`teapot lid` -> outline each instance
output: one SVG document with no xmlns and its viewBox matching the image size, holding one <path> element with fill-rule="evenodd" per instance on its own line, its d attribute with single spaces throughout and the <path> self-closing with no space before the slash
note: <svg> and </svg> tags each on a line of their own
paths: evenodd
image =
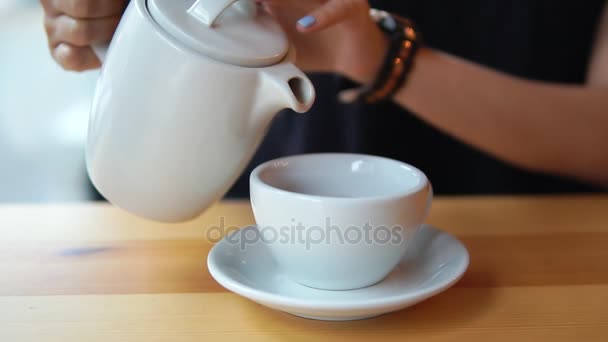
<svg viewBox="0 0 608 342">
<path fill-rule="evenodd" d="M 289 42 L 286 35 L 278 23 L 267 13 L 259 9 L 253 0 L 148 0 L 148 9 L 153 19 L 167 32 L 186 45 L 218 61 L 248 67 L 262 67 L 278 63 L 284 58 L 289 49 Z"/>
</svg>

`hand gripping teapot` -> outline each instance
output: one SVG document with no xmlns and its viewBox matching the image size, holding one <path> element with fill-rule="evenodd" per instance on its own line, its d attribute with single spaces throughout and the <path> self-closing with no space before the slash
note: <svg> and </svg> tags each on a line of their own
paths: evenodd
<svg viewBox="0 0 608 342">
<path fill-rule="evenodd" d="M 157 221 L 178 222 L 194 218 L 223 196 L 247 165 L 262 139 L 274 115 L 281 109 L 290 108 L 297 112 L 308 111 L 316 95 L 310 80 L 293 64 L 295 53 L 281 27 L 251 0 L 131 0 L 107 53 L 97 46 L 96 51 L 104 61 L 92 107 L 86 151 L 87 169 L 94 185 L 111 203 L 141 217 Z"/>
</svg>

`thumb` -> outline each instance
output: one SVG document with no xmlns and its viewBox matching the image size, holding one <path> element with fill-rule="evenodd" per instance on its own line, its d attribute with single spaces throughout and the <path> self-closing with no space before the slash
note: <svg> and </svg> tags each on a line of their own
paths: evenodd
<svg viewBox="0 0 608 342">
<path fill-rule="evenodd" d="M 362 16 L 369 17 L 369 5 L 367 0 L 330 0 L 306 16 L 297 21 L 297 29 L 301 32 L 306 33 L 319 31 L 345 21 Z"/>
</svg>

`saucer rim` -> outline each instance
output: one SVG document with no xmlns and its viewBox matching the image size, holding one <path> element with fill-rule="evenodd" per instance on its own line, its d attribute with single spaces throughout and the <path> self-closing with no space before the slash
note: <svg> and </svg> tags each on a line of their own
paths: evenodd
<svg viewBox="0 0 608 342">
<path fill-rule="evenodd" d="M 419 302 L 442 292 L 456 284 L 465 274 L 470 264 L 470 255 L 465 245 L 454 235 L 428 224 L 424 224 L 425 228 L 433 230 L 450 237 L 461 249 L 463 253 L 463 261 L 456 265 L 455 277 L 447 281 L 436 285 L 381 298 L 356 300 L 351 302 L 343 303 L 332 302 L 332 300 L 304 299 L 290 297 L 257 289 L 237 281 L 225 275 L 213 261 L 218 258 L 219 249 L 221 244 L 225 243 L 225 237 L 211 249 L 207 259 L 207 267 L 212 277 L 223 287 L 234 293 L 258 302 L 263 302 L 271 304 L 278 304 L 295 309 L 302 309 L 306 310 L 315 309 L 336 311 L 341 310 L 370 310 L 379 309 L 388 306 L 396 306 Z M 240 234 L 246 229 L 256 227 L 256 224 L 245 226 L 234 234 Z M 319 291 L 336 292 L 344 292 L 340 291 L 315 289 Z M 386 278 L 371 286 L 379 286 Z M 358 291 L 356 289 L 343 291 Z M 303 287 L 306 285 L 297 284 Z"/>
</svg>

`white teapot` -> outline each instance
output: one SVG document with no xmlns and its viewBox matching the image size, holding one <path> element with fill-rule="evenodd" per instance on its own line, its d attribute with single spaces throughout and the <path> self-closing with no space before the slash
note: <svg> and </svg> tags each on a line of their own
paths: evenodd
<svg viewBox="0 0 608 342">
<path fill-rule="evenodd" d="M 297 112 L 309 111 L 316 93 L 310 81 L 293 63 L 296 53 L 278 24 L 251 0 L 132 0 L 125 13 L 105 56 L 92 107 L 86 150 L 87 169 L 93 183 L 100 193 L 115 205 L 131 213 L 148 219 L 167 222 L 180 222 L 194 218 L 223 196 L 245 168 L 256 150 L 275 114 L 281 109 L 290 108 Z M 106 51 L 98 47 L 97 53 L 104 56 Z"/>
</svg>

